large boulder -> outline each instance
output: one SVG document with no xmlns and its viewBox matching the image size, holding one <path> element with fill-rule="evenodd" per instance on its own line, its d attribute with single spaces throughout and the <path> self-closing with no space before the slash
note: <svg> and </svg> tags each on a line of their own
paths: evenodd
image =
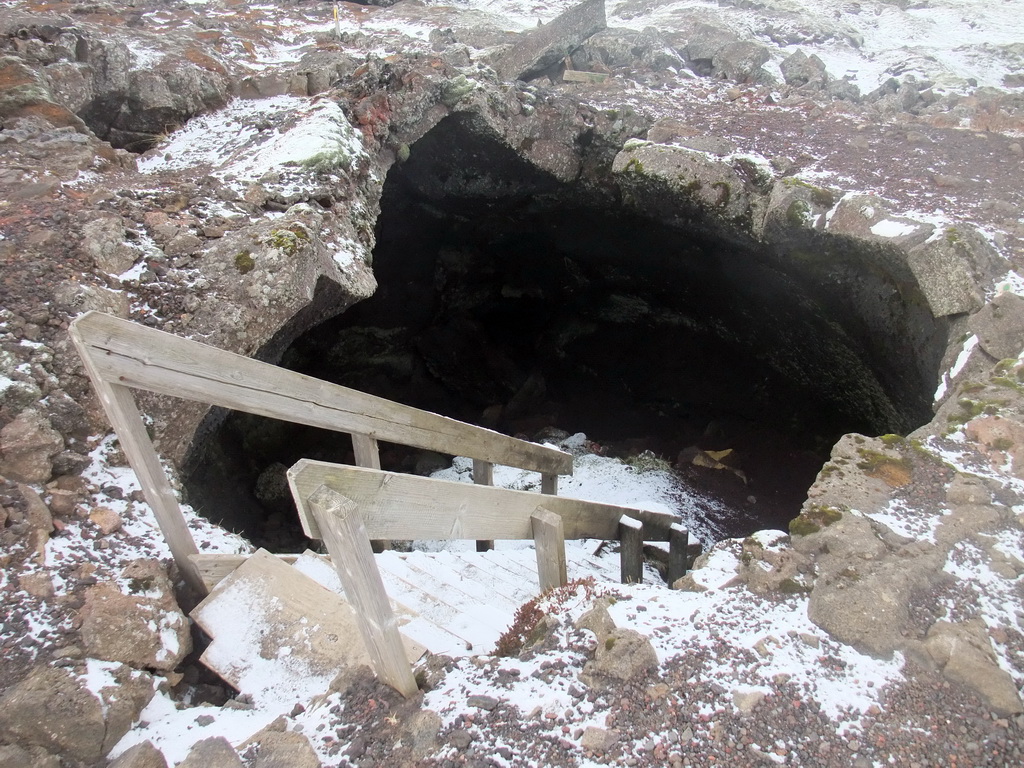
<svg viewBox="0 0 1024 768">
<path fill-rule="evenodd" d="M 23 411 L 0 431 L 0 474 L 14 480 L 26 483 L 41 483 L 49 480 L 53 471 L 53 460 L 64 448 L 64 439 L 51 425 L 47 418 L 34 408 Z"/>
<path fill-rule="evenodd" d="M 321 763 L 305 735 L 296 732 L 275 730 L 270 725 L 249 739 L 249 743 L 259 744 L 253 768 L 320 768 Z"/>
<path fill-rule="evenodd" d="M 666 207 L 658 212 L 674 223 L 685 225 L 700 217 L 707 227 L 711 221 L 730 228 L 742 228 L 749 232 L 762 220 L 767 191 L 771 179 L 768 173 L 745 159 L 730 161 L 716 159 L 703 152 L 681 147 L 630 140 L 614 159 L 612 170 L 618 178 L 620 186 L 629 193 L 636 191 L 636 200 L 643 200 L 648 213 L 653 199 Z M 627 203 L 633 195 L 627 194 Z"/>
<path fill-rule="evenodd" d="M 101 214 L 82 225 L 82 239 L 79 250 L 81 254 L 93 262 L 100 271 L 110 274 L 119 275 L 129 269 L 140 254 L 138 250 L 132 248 L 125 242 L 126 231 L 123 219 L 119 216 L 112 214 Z"/>
<path fill-rule="evenodd" d="M 992 711 L 1002 716 L 1016 715 L 1024 712 L 1024 708 L 1015 683 L 1011 676 L 999 666 L 984 623 L 975 619 L 974 621 L 954 623 L 943 621 L 936 622 L 929 630 L 923 645 L 931 660 L 939 667 L 947 678 L 974 691 Z"/>
<path fill-rule="evenodd" d="M 828 76 L 825 63 L 816 55 L 807 56 L 801 49 L 790 55 L 779 64 L 786 83 L 795 87 L 808 86 L 820 88 L 827 84 Z"/>
<path fill-rule="evenodd" d="M 8 690 L 0 700 L 0 738 L 25 748 L 39 747 L 74 761 L 94 764 L 114 746 L 128 730 L 142 709 L 153 696 L 152 682 L 148 675 L 133 673 L 126 667 L 99 667 L 88 676 L 102 682 L 92 684 L 99 689 L 95 692 L 85 680 L 66 668 L 57 668 L 40 665 L 23 680 Z"/>
<path fill-rule="evenodd" d="M 969 318 L 970 329 L 978 338 L 979 344 L 984 351 L 997 360 L 1016 358 L 1024 351 L 1024 298 L 1010 292 L 1002 292 Z"/>
<path fill-rule="evenodd" d="M 81 633 L 87 653 L 92 657 L 128 664 L 136 668 L 169 671 L 174 669 L 192 648 L 189 620 L 176 605 L 171 584 L 161 565 L 154 561 L 138 560 L 128 565 L 118 581 L 124 584 L 129 593 L 124 593 L 118 583 L 104 582 L 88 588 L 80 615 L 82 620 Z"/>
<path fill-rule="evenodd" d="M 529 80 L 539 76 L 570 54 L 591 36 L 606 27 L 605 0 L 586 0 L 580 4 L 569 9 L 547 24 L 524 33 L 519 41 L 500 57 L 494 66 L 500 77 L 510 80 Z"/>
<path fill-rule="evenodd" d="M 758 43 L 742 39 L 730 30 L 707 24 L 699 24 L 690 33 L 683 51 L 689 67 L 697 74 L 704 76 L 712 76 L 741 83 L 768 83 L 773 80 L 762 67 L 771 58 L 768 49 Z"/>
<path fill-rule="evenodd" d="M 221 736 L 208 738 L 195 743 L 191 748 L 184 761 L 178 764 L 176 768 L 243 768 L 242 761 L 227 739 Z"/>
<path fill-rule="evenodd" d="M 128 749 L 111 762 L 108 768 L 168 768 L 168 764 L 162 752 L 149 741 L 145 741 Z M 207 764 L 205 768 L 220 768 L 214 764 Z"/>
<path fill-rule="evenodd" d="M 24 747 L 13 744 L 9 745 L 0 745 L 0 768 L 25 768 L 29 766 L 33 768 L 61 768 L 60 758 L 40 747 Z"/>
</svg>

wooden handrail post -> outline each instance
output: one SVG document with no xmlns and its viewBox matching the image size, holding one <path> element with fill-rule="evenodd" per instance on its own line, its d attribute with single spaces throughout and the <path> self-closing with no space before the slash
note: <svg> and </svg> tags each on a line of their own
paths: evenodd
<svg viewBox="0 0 1024 768">
<path fill-rule="evenodd" d="M 473 458 L 473 480 L 475 484 L 493 486 L 493 463 L 479 460 Z M 494 549 L 494 540 L 476 540 L 476 552 L 486 552 Z"/>
<path fill-rule="evenodd" d="M 378 441 L 370 436 L 352 432 L 351 437 L 355 462 L 357 466 L 380 470 L 381 466 Z M 374 553 L 379 553 L 392 548 L 392 542 L 388 540 L 371 540 L 371 546 Z"/>
<path fill-rule="evenodd" d="M 670 543 L 668 567 L 668 584 L 671 588 L 678 579 L 686 575 L 687 567 L 689 535 L 687 529 L 679 523 L 673 523 L 670 529 Z"/>
<path fill-rule="evenodd" d="M 553 495 L 557 495 L 558 491 L 558 475 L 551 473 L 542 473 L 542 485 L 541 492 L 544 494 Z"/>
<path fill-rule="evenodd" d="M 643 523 L 624 514 L 619 521 L 620 560 L 621 583 L 643 583 Z"/>
<path fill-rule="evenodd" d="M 119 440 L 123 451 L 139 481 L 144 495 L 151 508 L 180 573 L 187 583 L 201 595 L 207 595 L 207 589 L 199 571 L 190 559 L 198 550 L 173 490 L 149 436 L 130 388 L 107 381 L 97 370 L 84 342 L 73 325 L 70 336 L 82 359 L 84 367 Z"/>
<path fill-rule="evenodd" d="M 410 664 L 407 660 L 395 617 L 374 559 L 369 537 L 355 502 L 324 486 L 320 486 L 307 500 L 308 507 L 317 524 L 345 591 L 346 597 L 355 611 L 358 626 L 377 676 L 407 697 L 416 693 L 417 687 Z"/>
<path fill-rule="evenodd" d="M 542 507 L 538 507 L 531 517 L 531 523 L 537 558 L 540 590 L 543 592 L 553 588 L 567 584 L 567 572 L 563 522 L 560 516 Z"/>
<path fill-rule="evenodd" d="M 378 441 L 374 438 L 362 434 L 352 433 L 351 436 L 355 461 L 356 465 L 374 469 L 381 469 Z"/>
</svg>

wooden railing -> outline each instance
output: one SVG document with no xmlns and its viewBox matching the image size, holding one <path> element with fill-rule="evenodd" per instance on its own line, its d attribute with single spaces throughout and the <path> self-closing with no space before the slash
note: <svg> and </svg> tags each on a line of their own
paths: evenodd
<svg viewBox="0 0 1024 768">
<path fill-rule="evenodd" d="M 136 474 L 182 576 L 201 594 L 207 590 L 190 557 L 198 552 L 167 477 L 147 433 L 130 389 L 140 389 L 352 435 L 354 452 L 358 465 L 379 469 L 378 440 L 474 459 L 475 482 L 489 483 L 494 463 L 542 473 L 542 491 L 556 494 L 558 474 L 572 474 L 572 456 L 556 449 L 528 442 L 317 379 L 102 313 L 90 312 L 74 320 L 69 333 L 107 415 Z"/>
<path fill-rule="evenodd" d="M 289 470 L 289 481 L 307 537 L 323 540 L 359 619 L 360 630 L 379 676 L 408 696 L 416 687 L 401 647 L 397 626 L 372 556 L 370 540 L 417 539 L 534 539 L 537 551 L 540 589 L 566 584 L 565 538 L 619 539 L 622 559 L 621 574 L 623 582 L 642 580 L 643 541 L 670 541 L 669 580 L 671 584 L 686 571 L 687 532 L 671 515 L 556 496 L 558 474 L 572 474 L 572 457 L 566 453 L 376 397 L 101 313 L 90 312 L 73 321 L 69 333 L 183 577 L 202 595 L 209 591 L 204 575 L 237 564 L 238 557 L 200 555 L 132 395 L 133 388 L 351 434 L 357 467 L 302 460 Z M 473 459 L 475 486 L 380 471 L 378 439 Z M 502 464 L 541 473 L 544 496 L 492 487 L 493 464 Z"/>
<path fill-rule="evenodd" d="M 288 480 L 306 536 L 324 541 L 349 600 L 355 607 L 356 620 L 378 677 L 408 696 L 415 690 L 411 669 L 403 649 L 397 623 L 371 553 L 371 540 L 463 540 L 467 539 L 534 540 L 541 592 L 567 583 L 565 539 L 619 539 L 622 582 L 641 582 L 644 541 L 670 541 L 670 581 L 685 574 L 688 535 L 673 515 L 557 496 L 540 499 L 533 493 L 433 479 L 303 459 L 288 470 Z"/>
</svg>

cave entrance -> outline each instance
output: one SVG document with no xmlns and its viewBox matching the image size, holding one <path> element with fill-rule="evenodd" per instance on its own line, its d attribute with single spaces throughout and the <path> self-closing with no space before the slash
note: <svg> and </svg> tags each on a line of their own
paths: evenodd
<svg viewBox="0 0 1024 768">
<path fill-rule="evenodd" d="M 554 431 L 584 432 L 609 454 L 627 458 L 648 450 L 675 467 L 683 483 L 722 502 L 714 529 L 732 537 L 765 527 L 786 527 L 840 434 L 905 432 L 931 418 L 930 390 L 945 341 L 940 327 L 924 328 L 915 338 L 878 340 L 869 323 L 780 265 L 780 258 L 747 242 L 673 227 L 623 207 L 614 186 L 563 184 L 533 166 L 467 116 L 448 117 L 410 148 L 408 159 L 391 167 L 384 187 L 373 263 L 379 286 L 376 295 L 302 335 L 287 349 L 280 364 L 307 374 L 531 440 Z M 271 542 L 279 551 L 302 533 L 291 527 L 283 469 L 301 457 L 351 462 L 351 449 L 344 437 L 243 414 L 231 414 L 188 481 L 196 501 L 224 509 L 225 477 L 233 478 L 232 499 L 242 494 L 268 511 L 268 517 L 231 520 L 258 543 Z M 425 471 L 432 458 L 383 449 L 385 468 Z M 739 473 L 709 469 L 691 462 L 697 451 L 726 451 Z"/>
</svg>

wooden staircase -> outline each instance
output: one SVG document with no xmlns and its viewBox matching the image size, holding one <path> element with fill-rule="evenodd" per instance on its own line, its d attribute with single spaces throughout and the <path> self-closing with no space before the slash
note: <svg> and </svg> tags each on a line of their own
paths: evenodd
<svg viewBox="0 0 1024 768">
<path fill-rule="evenodd" d="M 604 580 L 641 581 L 644 541 L 669 542 L 669 582 L 685 573 L 688 533 L 672 515 L 556 496 L 559 475 L 573 474 L 572 456 L 552 447 L 530 443 L 313 378 L 97 312 L 87 313 L 73 322 L 69 333 L 183 577 L 201 595 L 225 579 L 245 598 L 262 592 L 266 582 L 282 581 L 281 590 L 262 602 L 282 606 L 295 618 L 304 637 L 290 642 L 310 643 L 315 624 L 295 608 L 323 614 L 323 607 L 303 591 L 302 583 L 336 603 L 336 613 L 351 614 L 369 661 L 380 678 L 407 696 L 417 691 L 410 664 L 410 632 L 423 638 L 422 645 L 439 652 L 486 653 L 508 627 L 517 608 L 538 592 L 590 574 Z M 350 608 L 283 563 L 265 550 L 250 562 L 237 556 L 200 554 L 130 390 L 139 389 L 350 434 L 358 468 L 301 459 L 287 473 L 303 530 L 310 539 L 321 540 L 332 558 L 328 570 L 343 587 Z M 454 483 L 380 471 L 378 439 L 473 459 L 474 484 Z M 533 549 L 445 553 L 387 552 L 374 558 L 372 543 L 398 540 L 476 541 L 480 551 L 498 541 L 532 541 Z M 542 494 L 493 487 L 494 463 L 540 473 Z M 619 540 L 618 564 L 588 556 L 576 540 Z M 315 558 L 299 558 L 320 575 L 313 580 L 331 581 Z M 317 638 L 342 654 L 336 632 Z M 274 622 L 278 630 L 290 631 L 295 621 Z M 329 668 L 333 650 L 322 656 Z"/>
</svg>

